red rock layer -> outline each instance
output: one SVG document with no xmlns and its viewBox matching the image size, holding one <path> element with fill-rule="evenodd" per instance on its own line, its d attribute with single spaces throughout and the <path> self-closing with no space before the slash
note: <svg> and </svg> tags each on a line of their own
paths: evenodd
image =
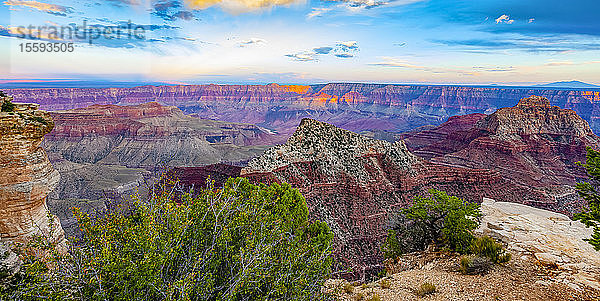
<svg viewBox="0 0 600 301">
<path fill-rule="evenodd" d="M 165 105 L 177 106 L 187 113 L 194 113 L 201 117 L 231 122 L 243 122 L 261 125 L 288 135 L 292 133 L 302 118 L 308 117 L 331 123 L 339 127 L 355 131 L 370 130 L 382 130 L 400 132 L 431 124 L 438 125 L 451 116 L 475 113 L 490 113 L 499 108 L 513 106 L 516 100 L 532 95 L 540 95 L 549 99 L 551 103 L 564 108 L 572 109 L 589 122 L 594 130 L 600 131 L 600 91 L 500 88 L 444 86 L 365 84 L 334 83 L 335 84 L 305 86 L 257 85 L 235 85 L 145 86 L 132 88 L 78 89 L 59 88 L 53 89 L 20 89 L 6 90 L 19 101 L 40 103 L 43 109 L 62 110 L 85 107 L 97 104 L 138 104 L 155 101 Z"/>
<path fill-rule="evenodd" d="M 382 262 L 380 247 L 386 234 L 386 225 L 396 210 L 409 204 L 416 195 L 426 194 L 429 189 L 436 188 L 471 201 L 481 202 L 484 196 L 519 203 L 526 191 L 505 182 L 496 171 L 477 170 L 444 166 L 423 161 L 410 153 L 402 142 L 391 143 L 369 139 L 324 123 L 305 119 L 287 143 L 269 150 L 262 156 L 253 160 L 240 174 L 256 182 L 288 182 L 301 191 L 308 203 L 311 218 L 328 222 L 335 234 L 335 256 L 341 267 L 352 269 L 351 278 L 363 275 Z"/>
<path fill-rule="evenodd" d="M 504 180 L 531 192 L 522 196 L 526 202 L 537 207 L 570 214 L 579 211 L 582 204 L 575 194 L 573 188 L 575 183 L 586 178 L 585 171 L 575 163 L 585 161 L 586 145 L 600 150 L 600 138 L 593 134 L 588 124 L 572 110 L 567 110 L 551 105 L 547 99 L 540 97 L 529 97 L 521 100 L 517 106 L 501 109 L 490 115 L 470 115 L 454 117 L 444 124 L 434 129 L 413 132 L 402 135 L 408 147 L 416 154 L 437 163 L 452 166 L 486 169 L 499 172 Z"/>
<path fill-rule="evenodd" d="M 43 149 L 39 146 L 45 134 L 51 131 L 54 125 L 48 113 L 37 110 L 38 104 L 19 104 L 13 112 L 0 112 L 0 238 L 4 241 L 20 243 L 25 243 L 34 235 L 49 235 L 57 241 L 60 246 L 64 246 L 64 233 L 57 217 L 51 224 L 46 203 L 46 197 L 58 183 L 60 177 L 57 171 L 53 169 Z M 50 223 L 54 228 L 51 234 Z M 5 100 L 0 99 L 0 104 Z"/>
</svg>

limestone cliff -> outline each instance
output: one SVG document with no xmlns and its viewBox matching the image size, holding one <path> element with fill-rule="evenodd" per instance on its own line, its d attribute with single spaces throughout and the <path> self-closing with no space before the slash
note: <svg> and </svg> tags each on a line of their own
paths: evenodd
<svg viewBox="0 0 600 301">
<path fill-rule="evenodd" d="M 0 239 L 6 243 L 26 243 L 32 236 L 41 234 L 52 237 L 62 248 L 64 241 L 64 233 L 57 218 L 52 221 L 47 208 L 46 201 L 47 194 L 54 189 L 60 178 L 59 173 L 53 168 L 40 144 L 44 136 L 52 130 L 54 124 L 48 113 L 38 110 L 38 104 L 17 104 L 7 112 L 0 112 Z M 0 105 L 6 101 L 10 101 L 10 98 L 0 98 Z"/>
</svg>

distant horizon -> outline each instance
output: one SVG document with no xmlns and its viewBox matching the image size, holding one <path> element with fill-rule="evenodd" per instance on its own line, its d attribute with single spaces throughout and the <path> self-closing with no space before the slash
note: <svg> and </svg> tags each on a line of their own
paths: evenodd
<svg viewBox="0 0 600 301">
<path fill-rule="evenodd" d="M 504 87 L 517 88 L 530 88 L 548 90 L 595 90 L 600 89 L 600 85 L 575 80 L 544 83 L 533 83 L 529 84 L 523 83 L 492 83 L 488 84 L 468 83 L 426 83 L 404 82 L 385 82 L 353 81 L 337 81 L 305 83 L 265 82 L 192 82 L 188 83 L 180 82 L 175 83 L 167 81 L 163 82 L 154 81 L 122 81 L 74 79 L 26 79 L 20 80 L 0 79 L 0 89 L 33 89 L 56 88 L 131 88 L 145 86 L 191 86 L 214 85 L 248 85 L 265 86 L 270 84 L 311 86 L 333 84 L 358 84 L 391 85 L 426 86 L 448 86 L 481 87 L 500 88 Z M 571 83 L 573 82 L 589 85 L 588 87 L 551 86 L 556 84 Z"/>
</svg>

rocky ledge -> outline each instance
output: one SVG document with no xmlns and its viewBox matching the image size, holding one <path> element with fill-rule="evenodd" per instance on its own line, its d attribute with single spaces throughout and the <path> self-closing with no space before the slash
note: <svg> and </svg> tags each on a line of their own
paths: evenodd
<svg viewBox="0 0 600 301">
<path fill-rule="evenodd" d="M 555 277 L 540 281 L 541 285 L 553 282 L 563 283 L 576 289 L 588 286 L 600 291 L 600 252 L 595 250 L 585 239 L 591 238 L 593 230 L 586 227 L 581 222 L 572 220 L 565 215 L 520 204 L 501 202 L 496 202 L 490 199 L 485 199 L 481 206 L 483 218 L 478 232 L 494 237 L 507 245 L 509 250 L 517 259 L 536 262 L 554 271 Z"/>
<path fill-rule="evenodd" d="M 47 194 L 55 188 L 60 178 L 59 173 L 53 168 L 40 144 L 44 136 L 52 130 L 54 124 L 48 113 L 38 110 L 38 104 L 15 104 L 14 107 L 7 106 L 0 114 L 0 239 L 4 244 L 25 243 L 34 235 L 42 235 L 54 238 L 62 248 L 64 241 L 64 233 L 57 218 L 51 219 L 47 208 L 46 201 Z M 6 102 L 10 102 L 11 98 L 0 98 L 0 106 Z"/>
</svg>

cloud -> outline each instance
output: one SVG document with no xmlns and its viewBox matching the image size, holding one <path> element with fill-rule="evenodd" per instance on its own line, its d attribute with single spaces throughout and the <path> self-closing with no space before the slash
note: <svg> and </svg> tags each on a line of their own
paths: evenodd
<svg viewBox="0 0 600 301">
<path fill-rule="evenodd" d="M 193 12 L 185 10 L 181 10 L 182 4 L 178 1 L 170 0 L 172 1 L 159 1 L 153 5 L 154 10 L 153 14 L 161 18 L 166 21 L 186 20 L 187 21 L 195 19 Z"/>
<path fill-rule="evenodd" d="M 529 24 L 533 23 L 535 20 L 535 18 L 530 18 L 528 21 Z"/>
<path fill-rule="evenodd" d="M 587 50 L 594 51 L 600 49 L 600 41 L 591 41 L 576 39 L 570 39 L 559 37 L 519 37 L 521 38 L 503 39 L 478 39 L 456 40 L 431 40 L 432 42 L 449 46 L 460 47 L 466 47 L 470 49 L 480 49 L 484 48 L 488 49 L 505 50 L 517 50 L 532 53 L 563 53 L 578 50 Z"/>
<path fill-rule="evenodd" d="M 476 71 L 466 70 L 463 68 L 450 68 L 430 67 L 417 65 L 408 61 L 402 59 L 391 57 L 382 57 L 382 61 L 368 64 L 372 66 L 385 67 L 407 69 L 438 74 L 457 74 L 471 76 L 476 76 L 480 74 Z"/>
<path fill-rule="evenodd" d="M 285 6 L 305 2 L 305 0 L 184 0 L 187 6 L 193 9 L 205 9 L 213 6 L 217 6 L 230 13 L 234 13 L 234 14 L 271 8 L 277 6 Z"/>
<path fill-rule="evenodd" d="M 26 7 L 35 9 L 44 12 L 55 15 L 61 16 L 65 16 L 69 13 L 72 12 L 72 8 L 54 4 L 50 4 L 36 1 L 26 1 L 10 0 L 6 0 L 3 4 L 8 6 L 21 7 Z"/>
<path fill-rule="evenodd" d="M 371 63 L 368 65 L 386 67 L 402 68 L 420 70 L 426 71 L 430 69 L 429 68 L 421 66 L 415 65 L 405 60 L 397 59 L 399 58 L 387 57 L 382 57 L 382 61 L 381 62 Z"/>
<path fill-rule="evenodd" d="M 509 15 L 503 14 L 505 15 L 501 15 L 499 18 L 495 19 L 496 24 L 500 24 L 502 23 L 509 24 L 513 24 L 514 22 L 515 21 L 508 16 Z"/>
<path fill-rule="evenodd" d="M 494 72 L 511 72 L 516 70 L 516 68 L 512 66 L 500 67 L 502 66 L 474 66 L 473 69 L 477 70 L 475 71 Z"/>
<path fill-rule="evenodd" d="M 310 19 L 321 16 L 327 13 L 333 9 L 331 8 L 312 8 L 312 11 L 305 16 L 307 17 L 305 18 Z"/>
<path fill-rule="evenodd" d="M 313 51 L 318 54 L 328 54 L 335 48 L 331 47 L 320 47 L 318 48 L 314 48 Z"/>
<path fill-rule="evenodd" d="M 355 56 L 352 52 L 359 52 L 358 41 L 341 41 L 343 42 L 338 42 L 333 46 L 326 46 L 313 48 L 312 50 L 299 52 L 294 54 L 290 54 L 286 55 L 286 56 L 298 61 L 315 61 L 319 60 L 319 56 L 330 55 L 340 58 L 351 58 Z"/>
<path fill-rule="evenodd" d="M 340 7 L 345 8 L 350 11 L 356 13 L 366 10 L 372 9 L 385 6 L 393 6 L 406 5 L 418 2 L 422 2 L 426 0 L 391 0 L 387 1 L 383 0 L 322 0 L 325 2 L 335 2 L 340 3 Z"/>
<path fill-rule="evenodd" d="M 343 42 L 339 42 L 335 45 L 337 46 L 343 50 L 343 51 L 356 50 L 358 49 L 358 42 L 356 41 L 341 41 Z"/>
<path fill-rule="evenodd" d="M 266 40 L 258 38 L 251 38 L 251 39 L 244 41 L 241 42 L 239 46 L 242 47 L 244 47 L 259 44 L 265 44 L 267 43 Z"/>
<path fill-rule="evenodd" d="M 317 59 L 314 53 L 306 52 L 302 52 L 304 53 L 288 54 L 284 56 L 289 57 L 297 61 L 316 61 Z"/>
<path fill-rule="evenodd" d="M 419 6 L 417 11 L 408 9 L 404 12 L 396 13 L 394 17 L 420 21 L 424 16 L 433 18 L 437 25 L 442 24 L 448 25 L 457 24 L 468 26 L 477 31 L 484 32 L 520 34 L 534 37 L 552 35 L 556 36 L 563 35 L 577 35 L 600 36 L 600 18 L 597 17 L 600 10 L 600 1 L 585 0 L 576 4 L 566 2 L 562 0 L 480 0 L 476 1 L 468 0 L 457 0 L 453 1 L 441 0 L 429 0 L 426 4 Z M 498 12 L 506 12 L 510 20 L 516 20 L 509 26 L 498 26 L 494 20 L 503 14 Z M 488 17 L 492 22 L 485 22 L 474 27 L 474 20 L 483 20 Z M 528 23 L 531 18 L 535 18 L 534 22 Z"/>
</svg>

